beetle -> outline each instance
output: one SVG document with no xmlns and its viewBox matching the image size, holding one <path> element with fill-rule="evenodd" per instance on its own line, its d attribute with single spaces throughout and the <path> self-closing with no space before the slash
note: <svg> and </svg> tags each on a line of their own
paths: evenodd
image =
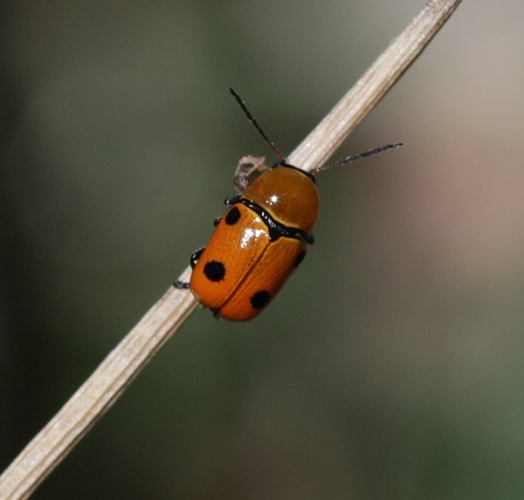
<svg viewBox="0 0 524 500">
<path fill-rule="evenodd" d="M 189 288 L 200 304 L 212 311 L 215 316 L 235 321 L 243 321 L 251 319 L 260 313 L 270 302 L 304 258 L 309 245 L 314 243 L 313 231 L 318 219 L 320 204 L 319 195 L 315 180 L 316 174 L 332 166 L 343 164 L 389 149 L 399 147 L 400 143 L 391 144 L 341 159 L 333 165 L 324 165 L 308 172 L 290 164 L 260 126 L 236 91 L 230 88 L 231 92 L 250 121 L 277 156 L 278 162 L 271 167 L 266 166 L 264 160 L 251 157 L 246 161 L 240 161 L 234 181 L 241 193 L 224 201 L 228 207 L 224 215 L 215 220 L 216 228 L 207 246 L 196 250 L 191 257 L 192 275 L 189 283 L 175 282 L 176 288 Z"/>
</svg>

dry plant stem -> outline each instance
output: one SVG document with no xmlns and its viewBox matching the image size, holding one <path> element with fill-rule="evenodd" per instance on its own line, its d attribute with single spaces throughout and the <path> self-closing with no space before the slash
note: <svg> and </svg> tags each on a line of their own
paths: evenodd
<svg viewBox="0 0 524 500">
<path fill-rule="evenodd" d="M 57 414 L 28 445 L 0 477 L 0 499 L 26 498 L 60 462 L 83 436 L 114 402 L 147 362 L 185 321 L 198 306 L 189 291 L 170 288 L 111 353 Z M 461 0 L 432 0 L 407 28 L 390 46 L 367 72 L 288 158 L 289 162 L 308 170 L 325 163 L 354 128 L 373 108 L 415 59 L 453 12 Z M 191 270 L 187 268 L 179 278 L 187 282 Z"/>
<path fill-rule="evenodd" d="M 151 358 L 196 309 L 197 305 L 191 293 L 181 291 L 171 287 L 163 296 L 104 360 L 97 369 L 43 429 L 27 446 L 0 478 L 0 499 L 15 499 L 28 497 L 32 492 L 72 449 L 82 437 L 106 411 Z M 188 268 L 180 275 L 180 280 L 188 281 L 192 269 Z"/>
<path fill-rule="evenodd" d="M 428 3 L 410 24 L 381 55 L 361 78 L 293 152 L 288 158 L 289 163 L 308 171 L 327 162 L 341 144 L 395 83 L 418 56 L 460 4 L 460 0 L 435 0 Z"/>
</svg>

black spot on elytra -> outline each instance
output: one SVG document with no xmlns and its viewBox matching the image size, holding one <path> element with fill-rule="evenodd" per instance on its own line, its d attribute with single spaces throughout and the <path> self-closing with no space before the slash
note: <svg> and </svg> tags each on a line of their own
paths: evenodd
<svg viewBox="0 0 524 500">
<path fill-rule="evenodd" d="M 225 219 L 226 224 L 228 225 L 232 225 L 236 224 L 239 220 L 241 216 L 240 210 L 239 210 L 237 206 L 233 206 L 227 213 Z"/>
<path fill-rule="evenodd" d="M 204 266 L 204 274 L 210 281 L 217 282 L 221 281 L 224 277 L 226 272 L 225 267 L 223 263 L 218 261 L 208 261 Z"/>
<path fill-rule="evenodd" d="M 225 221 L 228 226 L 232 226 L 236 224 L 240 219 L 240 210 L 236 207 L 232 207 L 226 215 Z"/>
<path fill-rule="evenodd" d="M 250 302 L 253 308 L 257 309 L 261 309 L 265 307 L 269 302 L 271 298 L 270 294 L 266 290 L 262 290 L 257 292 L 250 298 Z"/>
<path fill-rule="evenodd" d="M 294 265 L 295 268 L 298 267 L 303 260 L 306 254 L 306 250 L 302 250 L 297 256 L 295 260 Z"/>
</svg>

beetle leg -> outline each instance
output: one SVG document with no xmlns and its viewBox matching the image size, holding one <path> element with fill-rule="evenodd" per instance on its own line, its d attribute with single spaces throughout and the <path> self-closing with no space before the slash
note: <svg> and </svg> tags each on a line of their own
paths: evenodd
<svg viewBox="0 0 524 500">
<path fill-rule="evenodd" d="M 230 206 L 236 203 L 241 199 L 241 195 L 239 194 L 236 195 L 228 197 L 224 200 L 224 203 L 228 206 Z"/>
<path fill-rule="evenodd" d="M 202 247 L 193 252 L 190 258 L 190 264 L 193 270 L 196 265 L 199 259 L 205 248 L 206 247 Z"/>
<path fill-rule="evenodd" d="M 215 227 L 218 226 L 218 225 L 222 218 L 222 216 L 219 216 L 214 219 L 213 224 Z"/>
<path fill-rule="evenodd" d="M 192 269 L 194 268 L 199 258 L 203 251 L 204 251 L 205 247 L 201 247 L 191 254 L 190 260 L 190 264 Z M 173 285 L 175 288 L 180 289 L 189 289 L 190 287 L 190 283 L 177 280 Z"/>
</svg>

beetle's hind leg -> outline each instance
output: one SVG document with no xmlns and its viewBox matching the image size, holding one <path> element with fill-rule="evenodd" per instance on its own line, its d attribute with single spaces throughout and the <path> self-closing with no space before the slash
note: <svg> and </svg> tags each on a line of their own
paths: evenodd
<svg viewBox="0 0 524 500">
<path fill-rule="evenodd" d="M 191 254 L 190 261 L 191 268 L 194 269 L 198 261 L 198 260 L 205 249 L 205 247 L 202 247 L 198 249 Z"/>
<path fill-rule="evenodd" d="M 205 248 L 206 247 L 201 247 L 191 254 L 190 259 L 190 263 L 192 270 L 195 267 L 199 259 Z M 190 287 L 190 283 L 177 280 L 173 285 L 175 288 L 180 289 L 189 289 Z"/>
</svg>

